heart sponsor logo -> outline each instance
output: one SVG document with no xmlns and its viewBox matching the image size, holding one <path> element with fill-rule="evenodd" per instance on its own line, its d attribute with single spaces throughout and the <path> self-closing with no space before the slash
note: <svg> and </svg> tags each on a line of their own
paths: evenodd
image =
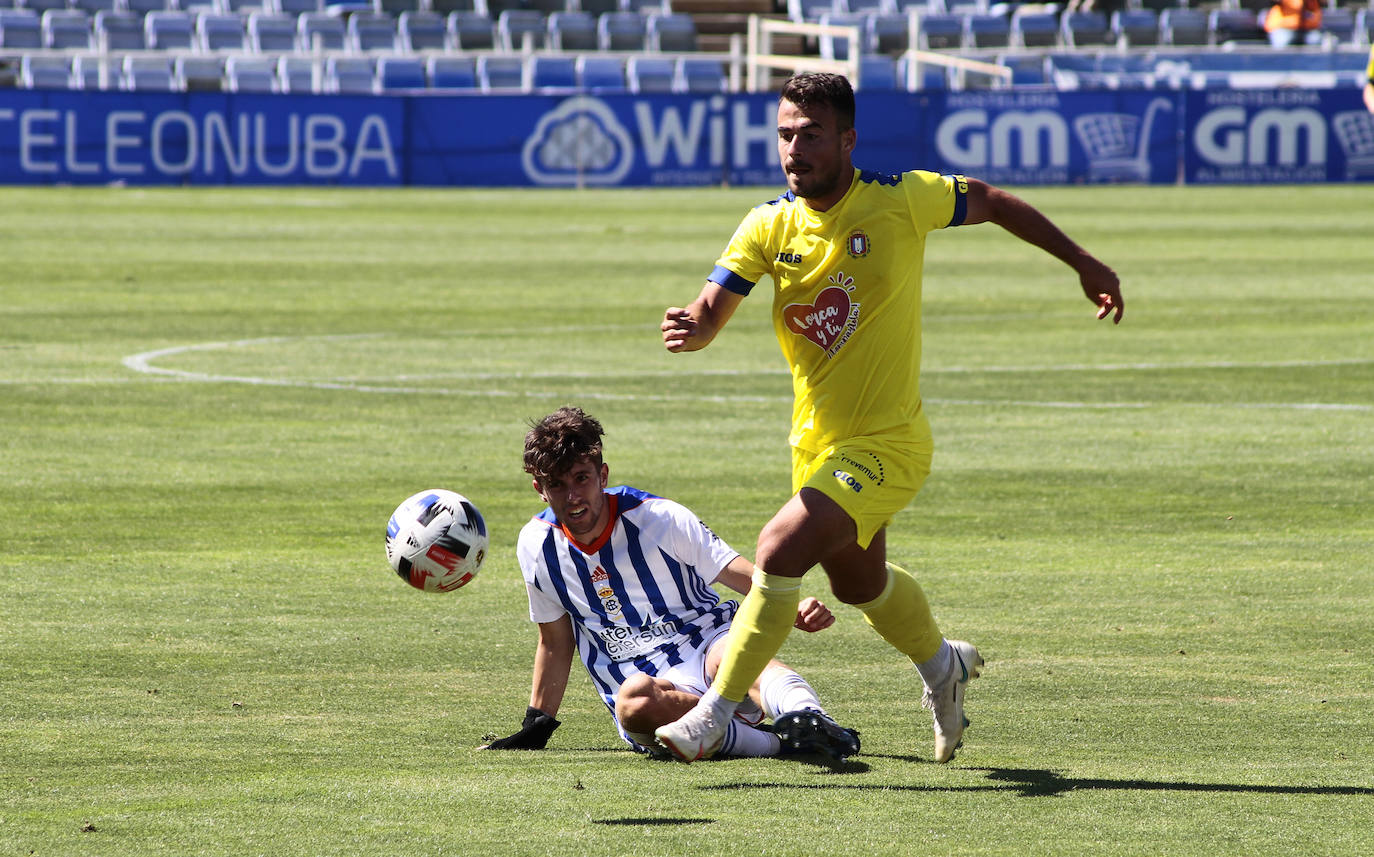
<svg viewBox="0 0 1374 857">
<path fill-rule="evenodd" d="M 783 308 L 783 316 L 787 329 L 806 338 L 826 352 L 831 358 L 845 344 L 857 325 L 860 304 L 852 301 L 849 292 L 844 286 L 852 286 L 853 280 L 841 274 L 830 278 L 831 283 L 838 283 L 822 290 L 812 304 L 790 304 Z"/>
</svg>

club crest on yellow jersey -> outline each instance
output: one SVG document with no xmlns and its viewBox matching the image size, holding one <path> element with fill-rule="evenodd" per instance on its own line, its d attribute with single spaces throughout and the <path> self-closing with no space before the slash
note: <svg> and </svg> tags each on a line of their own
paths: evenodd
<svg viewBox="0 0 1374 857">
<path fill-rule="evenodd" d="M 847 240 L 847 250 L 849 255 L 854 258 L 863 258 L 869 254 L 871 247 L 871 243 L 868 235 L 863 230 L 856 230 L 850 234 Z"/>
</svg>

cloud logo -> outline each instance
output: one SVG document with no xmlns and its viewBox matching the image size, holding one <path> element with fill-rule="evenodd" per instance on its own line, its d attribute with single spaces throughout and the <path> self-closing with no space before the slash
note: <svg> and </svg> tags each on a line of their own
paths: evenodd
<svg viewBox="0 0 1374 857">
<path fill-rule="evenodd" d="M 632 138 L 607 105 L 599 99 L 578 95 L 565 100 L 540 119 L 522 150 L 522 165 L 526 174 L 533 182 L 543 185 L 612 185 L 621 182 L 632 166 L 634 151 Z"/>
</svg>

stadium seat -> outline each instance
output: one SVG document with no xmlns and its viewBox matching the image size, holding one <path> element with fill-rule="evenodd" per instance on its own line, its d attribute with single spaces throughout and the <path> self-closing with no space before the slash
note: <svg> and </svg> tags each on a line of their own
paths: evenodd
<svg viewBox="0 0 1374 857">
<path fill-rule="evenodd" d="M 247 30 L 250 47 L 256 52 L 277 54 L 295 51 L 297 46 L 296 16 L 258 11 L 250 12 L 247 19 Z"/>
<path fill-rule="evenodd" d="M 1330 7 L 1323 10 L 1322 29 L 1323 33 L 1330 36 L 1337 44 L 1351 44 L 1355 39 L 1355 10 L 1348 7 Z"/>
<path fill-rule="evenodd" d="M 144 18 L 145 40 L 149 49 L 160 50 L 190 50 L 195 44 L 195 18 L 193 13 L 168 10 L 150 11 Z"/>
<path fill-rule="evenodd" d="M 548 43 L 552 49 L 574 52 L 596 51 L 598 47 L 597 25 L 596 18 L 589 13 L 582 11 L 557 11 L 550 14 L 547 19 L 548 29 Z"/>
<path fill-rule="evenodd" d="M 315 93 L 323 91 L 325 77 L 323 61 L 318 58 L 301 54 L 282 54 L 277 58 L 276 71 L 279 91 L 284 93 L 301 94 Z"/>
<path fill-rule="evenodd" d="M 670 4 L 669 0 L 622 0 L 622 8 L 628 11 L 645 15 L 669 11 Z"/>
<path fill-rule="evenodd" d="M 621 92 L 627 89 L 623 61 L 616 57 L 592 54 L 583 54 L 577 58 L 578 81 L 581 87 L 590 91 L 609 92 Z"/>
<path fill-rule="evenodd" d="M 948 80 L 944 66 L 928 63 L 921 63 L 909 58 L 905 63 L 906 68 L 904 77 L 908 85 L 918 90 L 925 91 L 933 90 L 938 91 L 948 89 Z"/>
<path fill-rule="evenodd" d="M 225 87 L 227 91 L 245 93 L 272 93 L 278 90 L 278 81 L 274 62 L 267 58 L 256 56 L 230 56 L 225 61 Z"/>
<path fill-rule="evenodd" d="M 577 84 L 576 62 L 574 57 L 564 56 L 537 55 L 529 57 L 527 73 L 528 87 L 532 89 L 551 88 L 575 88 Z"/>
<path fill-rule="evenodd" d="M 719 93 L 727 90 L 728 78 L 724 65 L 718 58 L 699 56 L 684 56 L 677 59 L 675 67 L 674 89 L 679 92 L 698 94 L 703 93 Z"/>
<path fill-rule="evenodd" d="M 495 47 L 494 22 L 483 13 L 462 10 L 452 12 L 448 15 L 447 22 L 451 46 L 461 50 L 489 50 Z"/>
<path fill-rule="evenodd" d="M 835 10 L 840 13 L 863 14 L 869 15 L 885 13 L 889 8 L 887 0 L 835 0 Z"/>
<path fill-rule="evenodd" d="M 673 61 L 665 57 L 650 55 L 636 55 L 628 58 L 626 65 L 626 74 L 630 91 L 634 93 L 667 93 L 673 91 L 675 72 Z"/>
<path fill-rule="evenodd" d="M 312 51 L 318 48 L 327 51 L 343 51 L 346 39 L 343 20 L 326 12 L 301 12 L 297 17 L 298 43 L 301 51 Z"/>
<path fill-rule="evenodd" d="M 84 11 L 92 18 L 97 11 L 114 11 L 118 10 L 136 12 L 141 11 L 126 4 L 122 5 L 116 0 L 69 0 L 68 8 Z M 162 2 L 170 2 L 170 0 L 162 0 Z"/>
<path fill-rule="evenodd" d="M 964 38 L 965 20 L 963 16 L 943 13 L 931 13 L 918 17 L 918 48 L 924 50 L 952 49 L 961 47 Z"/>
<path fill-rule="evenodd" d="M 497 19 L 497 30 L 498 40 L 501 48 L 508 51 L 522 51 L 527 46 L 532 49 L 540 49 L 544 46 L 547 30 L 545 18 L 541 12 L 530 9 L 509 9 L 502 12 Z"/>
<path fill-rule="evenodd" d="M 471 13 L 477 11 L 477 0 L 430 0 L 429 10 L 446 17 L 453 12 L 464 12 Z"/>
<path fill-rule="evenodd" d="M 107 54 L 77 54 L 71 58 L 72 71 L 70 84 L 73 88 L 87 90 L 116 89 L 119 84 L 119 68 L 111 66 L 111 57 Z"/>
<path fill-rule="evenodd" d="M 567 0 L 524 0 L 522 7 L 529 9 L 536 10 L 546 17 L 556 11 L 566 11 L 572 4 Z"/>
<path fill-rule="evenodd" d="M 1119 42 L 1129 47 L 1153 46 L 1159 44 L 1159 14 L 1153 10 L 1147 9 L 1127 9 L 1114 12 L 1111 21 L 1111 28 Z"/>
<path fill-rule="evenodd" d="M 384 55 L 377 59 L 376 73 L 379 89 L 385 91 L 422 89 L 426 87 L 427 82 L 423 60 L 417 57 L 397 55 Z"/>
<path fill-rule="evenodd" d="M 826 34 L 818 37 L 819 48 L 821 57 L 830 60 L 847 60 L 851 49 L 850 40 L 847 36 Z M 860 33 L 859 38 L 863 39 L 866 28 L 866 17 L 862 15 L 843 13 L 825 13 L 820 16 L 819 23 L 823 25 L 842 27 L 857 27 Z"/>
<path fill-rule="evenodd" d="M 646 46 L 648 50 L 670 53 L 692 52 L 698 49 L 697 29 L 694 18 L 687 14 L 650 14 L 646 20 Z"/>
<path fill-rule="evenodd" d="M 1244 9 L 1213 9 L 1208 14 L 1208 27 L 1212 44 L 1219 45 L 1235 42 L 1258 42 L 1266 39 L 1255 11 Z"/>
<path fill-rule="evenodd" d="M 247 37 L 243 19 L 236 14 L 202 12 L 196 18 L 196 42 L 199 49 L 205 52 L 234 51 L 245 51 L 247 46 Z"/>
<path fill-rule="evenodd" d="M 372 0 L 373 11 L 387 15 L 394 19 L 406 12 L 414 12 L 421 11 L 424 7 L 422 0 Z"/>
<path fill-rule="evenodd" d="M 814 23 L 818 21 L 821 15 L 833 12 L 835 8 L 834 0 L 787 0 L 787 11 L 788 17 L 791 21 L 799 23 L 807 22 Z"/>
<path fill-rule="evenodd" d="M 125 55 L 122 63 L 121 88 L 126 90 L 170 92 L 177 89 L 177 82 L 173 73 L 169 54 L 139 55 Z"/>
<path fill-rule="evenodd" d="M 215 13 L 237 15 L 244 18 L 249 12 L 260 8 L 263 0 L 211 0 L 211 8 Z"/>
<path fill-rule="evenodd" d="M 0 48 L 39 49 L 43 48 L 43 38 L 40 17 L 30 9 L 18 9 L 2 8 L 0 12 Z"/>
<path fill-rule="evenodd" d="M 91 20 L 86 11 L 74 9 L 54 9 L 43 12 L 40 21 L 44 47 L 56 50 L 89 50 L 93 48 L 94 38 Z"/>
<path fill-rule="evenodd" d="M 36 17 L 41 17 L 44 11 L 55 10 L 59 10 L 68 8 L 68 4 L 67 0 L 14 0 L 13 7 L 32 11 Z"/>
<path fill-rule="evenodd" d="M 643 51 L 646 44 L 645 18 L 637 13 L 625 12 L 612 12 L 603 14 L 598 19 L 598 33 L 600 48 L 605 51 Z"/>
<path fill-rule="evenodd" d="M 524 90 L 524 62 L 519 56 L 482 55 L 478 57 L 476 66 L 479 85 L 483 92 Z"/>
<path fill-rule="evenodd" d="M 1073 47 L 1095 47 L 1114 43 L 1113 35 L 1106 16 L 1097 11 L 1070 11 L 1063 14 L 1060 20 L 1061 27 L 1060 36 L 1062 44 Z"/>
<path fill-rule="evenodd" d="M 295 16 L 308 12 L 319 12 L 324 11 L 324 0 L 264 0 L 264 10 L 270 12 Z"/>
<path fill-rule="evenodd" d="M 1037 7 L 1020 7 L 1011 15 L 1011 44 L 1023 47 L 1053 47 L 1059 42 L 1059 24 L 1055 14 L 1037 11 Z"/>
<path fill-rule="evenodd" d="M 376 91 L 374 70 L 371 58 L 366 57 L 330 56 L 325 60 L 325 91 L 340 94 L 369 94 Z"/>
<path fill-rule="evenodd" d="M 474 8 L 485 13 L 494 20 L 498 19 L 503 12 L 509 10 L 517 10 L 525 8 L 524 0 L 481 0 L 480 5 L 476 5 Z"/>
<path fill-rule="evenodd" d="M 213 56 L 186 54 L 179 54 L 174 57 L 173 62 L 174 75 L 177 81 L 177 88 L 188 92 L 195 91 L 209 92 L 222 91 L 224 87 L 224 63 L 221 58 Z"/>
<path fill-rule="evenodd" d="M 397 30 L 401 49 L 410 52 L 437 50 L 444 50 L 448 48 L 448 34 L 444 17 L 429 11 L 406 11 L 401 13 L 397 22 Z"/>
<path fill-rule="evenodd" d="M 346 28 L 346 45 L 350 50 L 361 53 L 384 51 L 393 51 L 397 49 L 397 33 L 395 20 L 389 15 L 375 12 L 361 12 L 349 16 Z"/>
<path fill-rule="evenodd" d="M 1003 48 L 1009 46 L 1012 40 L 1012 26 L 1010 21 L 1005 15 L 981 14 L 966 15 L 965 45 L 969 48 Z"/>
<path fill-rule="evenodd" d="M 881 54 L 873 54 L 860 57 L 859 91 L 895 91 L 901 89 L 896 61 L 892 57 Z"/>
<path fill-rule="evenodd" d="M 619 0 L 577 0 L 577 4 L 576 8 L 588 13 L 596 17 L 609 12 L 620 11 L 620 5 Z"/>
<path fill-rule="evenodd" d="M 1192 8 L 1171 8 L 1164 8 L 1160 13 L 1160 41 L 1162 45 L 1179 46 L 1201 46 L 1208 44 L 1208 23 L 1206 11 Z"/>
<path fill-rule="evenodd" d="M 432 55 L 426 59 L 427 74 L 430 88 L 475 89 L 478 85 L 474 60 L 470 57 L 446 55 Z"/>
<path fill-rule="evenodd" d="M 146 49 L 146 42 L 142 17 L 133 13 L 100 11 L 95 14 L 94 27 L 98 50 L 105 52 L 118 52 Z M 115 88 L 115 84 L 111 81 L 111 88 Z"/>
<path fill-rule="evenodd" d="M 906 16 L 883 14 L 868 15 L 865 39 L 867 51 L 893 55 L 903 53 L 908 47 L 909 24 Z"/>
<path fill-rule="evenodd" d="M 111 8 L 143 16 L 154 11 L 165 11 L 173 9 L 176 5 L 175 0 L 118 0 L 118 3 L 111 4 Z M 80 0 L 80 2 L 102 3 L 107 0 Z"/>
<path fill-rule="evenodd" d="M 65 89 L 70 86 L 71 76 L 71 61 L 68 56 L 60 54 L 23 54 L 20 63 L 20 86 L 29 89 Z"/>
</svg>

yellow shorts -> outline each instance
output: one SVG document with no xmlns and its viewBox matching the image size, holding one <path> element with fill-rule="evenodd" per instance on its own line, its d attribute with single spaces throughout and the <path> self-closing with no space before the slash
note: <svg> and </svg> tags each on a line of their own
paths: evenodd
<svg viewBox="0 0 1374 857">
<path fill-rule="evenodd" d="M 891 441 L 868 437 L 849 440 L 831 447 L 818 454 L 793 448 L 792 486 L 795 493 L 806 487 L 816 489 L 833 500 L 856 522 L 858 546 L 867 549 L 875 535 L 916 496 L 930 472 L 933 448 L 930 442 Z"/>
</svg>

